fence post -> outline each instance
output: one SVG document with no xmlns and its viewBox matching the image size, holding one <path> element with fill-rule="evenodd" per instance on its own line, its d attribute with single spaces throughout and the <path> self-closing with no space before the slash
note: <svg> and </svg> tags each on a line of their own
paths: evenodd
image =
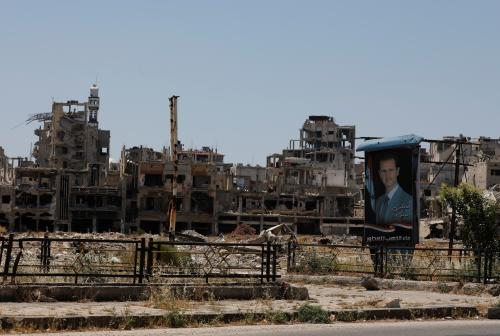
<svg viewBox="0 0 500 336">
<path fill-rule="evenodd" d="M 476 251 L 476 256 L 477 276 L 477 280 L 480 284 L 481 280 L 481 258 L 481 250 L 479 249 L 477 250 Z"/>
<path fill-rule="evenodd" d="M 290 272 L 291 270 L 291 254 L 292 242 L 290 241 L 288 241 L 287 246 L 287 272 Z"/>
<path fill-rule="evenodd" d="M 22 240 L 18 240 L 19 247 L 19 251 L 15 258 L 14 263 L 12 269 L 11 279 L 11 283 L 14 285 L 18 267 L 23 254 L 23 249 L 24 249 Z"/>
<path fill-rule="evenodd" d="M 51 241 L 49 237 L 48 238 L 48 233 L 46 233 L 47 237 L 46 254 L 47 259 L 46 260 L 46 271 L 47 273 L 50 272 L 50 268 L 51 252 Z"/>
<path fill-rule="evenodd" d="M 137 270 L 137 257 L 138 251 L 139 245 L 138 247 L 138 243 L 136 240 L 135 245 L 134 258 L 133 275 L 133 284 L 137 283 L 136 282 Z"/>
<path fill-rule="evenodd" d="M 10 264 L 12 251 L 13 245 L 14 234 L 10 234 L 9 237 L 9 239 L 7 243 L 7 248 L 6 252 L 3 276 L 3 281 L 6 281 L 9 271 Z"/>
<path fill-rule="evenodd" d="M 274 282 L 276 281 L 276 277 L 277 259 L 277 245 L 275 244 L 274 243 L 272 249 L 273 247 L 272 264 L 272 281 Z"/>
<path fill-rule="evenodd" d="M 381 260 L 380 253 L 382 247 L 381 246 L 377 246 L 374 248 L 370 248 L 370 258 L 372 253 L 374 254 L 372 260 L 374 265 L 373 266 L 373 273 L 374 277 L 379 277 L 380 275 L 380 264 Z"/>
<path fill-rule="evenodd" d="M 263 284 L 264 276 L 264 246 L 262 243 L 261 248 L 261 277 L 260 275 L 261 284 Z"/>
<path fill-rule="evenodd" d="M 494 266 L 497 258 L 496 257 L 497 253 L 496 250 L 492 250 L 494 251 L 491 251 L 489 265 L 488 274 L 489 272 L 489 278 L 492 279 L 493 282 L 496 282 L 496 276 L 493 272 Z"/>
<path fill-rule="evenodd" d="M 267 244 L 266 255 L 266 278 L 267 282 L 270 282 L 270 270 L 271 248 L 271 244 L 268 240 Z"/>
<path fill-rule="evenodd" d="M 144 273 L 145 261 L 145 257 L 146 243 L 145 238 L 141 238 L 141 243 L 139 253 L 140 251 L 139 262 L 139 277 L 138 281 L 141 285 L 143 282 Z"/>
<path fill-rule="evenodd" d="M 3 252 L 5 244 L 5 240 L 4 237 L 0 237 L 1 244 L 0 247 L 0 264 L 1 266 L 1 262 L 3 257 Z"/>
<path fill-rule="evenodd" d="M 146 276 L 149 281 L 149 277 L 152 275 L 153 261 L 153 238 L 149 238 L 148 247 L 147 259 L 146 266 Z"/>
<path fill-rule="evenodd" d="M 489 250 L 485 250 L 484 253 L 484 263 L 483 280 L 483 284 L 487 284 L 488 274 L 489 266 L 488 268 L 489 257 L 490 255 Z"/>
<path fill-rule="evenodd" d="M 383 278 L 385 273 L 384 261 L 386 261 L 385 257 L 383 256 L 388 252 L 386 251 L 384 246 L 380 246 L 380 260 L 379 264 L 380 270 L 380 277 Z"/>
<path fill-rule="evenodd" d="M 45 233 L 41 245 L 41 257 L 42 271 L 43 273 L 47 273 L 48 271 L 48 266 L 49 248 L 49 244 L 48 235 L 49 234 Z"/>
</svg>

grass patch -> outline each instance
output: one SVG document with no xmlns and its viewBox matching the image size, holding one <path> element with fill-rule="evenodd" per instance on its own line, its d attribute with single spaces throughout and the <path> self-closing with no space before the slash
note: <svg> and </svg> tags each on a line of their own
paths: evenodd
<svg viewBox="0 0 500 336">
<path fill-rule="evenodd" d="M 172 293 L 172 289 L 168 286 L 163 286 L 152 289 L 149 299 L 149 306 L 156 308 L 163 309 L 171 311 L 178 311 L 182 309 L 188 308 L 189 305 L 187 301 L 178 298 Z"/>
<path fill-rule="evenodd" d="M 288 316 L 285 312 L 281 311 L 271 310 L 269 310 L 265 312 L 265 317 L 266 321 L 276 324 L 284 324 L 288 322 L 289 322 L 289 320 Z"/>
<path fill-rule="evenodd" d="M 304 256 L 304 258 L 300 260 L 296 267 L 296 272 L 300 273 L 311 274 L 330 274 L 335 272 L 339 270 L 339 266 L 337 260 L 335 256 L 325 256 L 319 255 L 315 253 L 311 253 Z"/>
<path fill-rule="evenodd" d="M 248 325 L 252 325 L 258 322 L 258 320 L 254 312 L 247 312 L 246 314 L 245 312 L 244 318 L 243 320 L 244 324 Z"/>
<path fill-rule="evenodd" d="M 330 321 L 329 317 L 329 313 L 321 308 L 320 306 L 316 306 L 305 303 L 298 308 L 298 319 L 300 322 L 311 323 L 329 323 Z"/>
<path fill-rule="evenodd" d="M 183 314 L 182 314 L 177 310 L 173 310 L 168 313 L 165 317 L 165 323 L 166 323 L 168 327 L 174 328 L 178 328 L 185 327 L 187 324 L 187 320 Z"/>
<path fill-rule="evenodd" d="M 440 282 L 437 284 L 437 288 L 440 293 L 449 293 L 451 292 L 453 288 L 447 284 L 442 282 Z"/>
<path fill-rule="evenodd" d="M 337 314 L 336 319 L 337 321 L 346 322 L 353 322 L 357 320 L 356 313 L 352 311 L 341 311 Z"/>
<path fill-rule="evenodd" d="M 159 262 L 165 265 L 179 267 L 185 267 L 190 265 L 192 260 L 190 254 L 187 252 L 179 251 L 175 246 L 165 245 L 161 245 L 158 254 Z"/>
</svg>

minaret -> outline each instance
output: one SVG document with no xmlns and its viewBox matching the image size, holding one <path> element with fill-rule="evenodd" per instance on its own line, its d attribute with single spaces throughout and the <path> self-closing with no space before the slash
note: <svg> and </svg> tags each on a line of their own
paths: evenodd
<svg viewBox="0 0 500 336">
<path fill-rule="evenodd" d="M 90 95 L 88 99 L 89 121 L 88 119 L 89 124 L 93 124 L 97 125 L 98 124 L 98 120 L 99 100 L 99 96 L 98 92 L 99 90 L 96 84 L 93 84 L 91 88 L 90 89 Z"/>
</svg>

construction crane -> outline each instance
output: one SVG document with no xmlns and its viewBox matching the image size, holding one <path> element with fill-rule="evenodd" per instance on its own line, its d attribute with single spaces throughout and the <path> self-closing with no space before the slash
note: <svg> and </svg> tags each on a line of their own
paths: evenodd
<svg viewBox="0 0 500 336">
<path fill-rule="evenodd" d="M 173 168 L 172 189 L 172 198 L 169 204 L 168 214 L 169 222 L 169 234 L 170 240 L 174 240 L 175 235 L 176 221 L 177 188 L 178 166 L 178 147 L 177 124 L 177 102 L 178 96 L 173 95 L 173 96 L 169 98 L 170 104 L 170 120 L 171 132 L 170 136 L 171 144 L 171 160 L 173 164 Z"/>
<path fill-rule="evenodd" d="M 39 113 L 31 115 L 25 122 L 26 125 L 30 124 L 31 122 L 38 121 L 43 121 L 50 120 L 52 117 L 52 112 L 48 112 L 44 113 Z"/>
<path fill-rule="evenodd" d="M 27 125 L 35 121 L 39 121 L 40 122 L 48 120 L 51 120 L 52 116 L 52 112 L 47 112 L 43 113 L 39 113 L 31 115 L 24 121 L 12 127 L 11 129 L 16 129 L 24 125 Z"/>
</svg>

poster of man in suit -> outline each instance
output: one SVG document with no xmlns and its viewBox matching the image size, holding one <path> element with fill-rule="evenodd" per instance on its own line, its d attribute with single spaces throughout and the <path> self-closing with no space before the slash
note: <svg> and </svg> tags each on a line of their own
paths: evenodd
<svg viewBox="0 0 500 336">
<path fill-rule="evenodd" d="M 417 180 L 419 153 L 419 147 L 406 148 L 394 148 L 383 150 L 366 152 L 365 161 L 365 228 L 364 241 L 369 244 L 386 243 L 393 243 L 414 244 L 418 242 L 418 211 Z"/>
</svg>

